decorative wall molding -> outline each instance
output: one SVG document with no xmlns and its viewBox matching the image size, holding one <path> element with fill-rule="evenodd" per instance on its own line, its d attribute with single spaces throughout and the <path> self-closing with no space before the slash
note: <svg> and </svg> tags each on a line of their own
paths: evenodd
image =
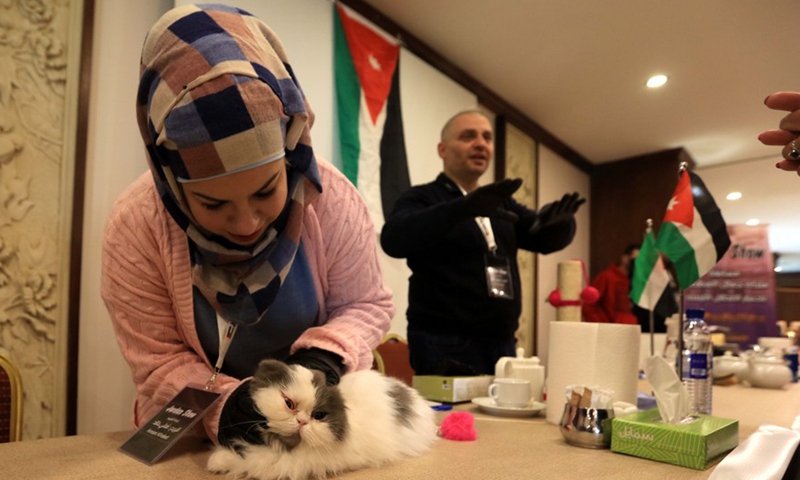
<svg viewBox="0 0 800 480">
<path fill-rule="evenodd" d="M 77 75 L 79 68 L 83 1 L 78 0 L 0 0 L 0 345 L 22 372 L 24 395 L 23 440 L 65 435 L 69 277 L 77 97 Z"/>
<path fill-rule="evenodd" d="M 521 187 L 514 195 L 515 200 L 530 208 L 535 209 L 537 194 L 536 187 L 538 183 L 536 176 L 536 144 L 533 139 L 511 124 L 507 124 L 505 139 L 505 178 L 521 178 L 523 182 Z M 529 356 L 534 353 L 536 314 L 535 316 L 536 297 L 535 293 L 536 257 L 534 253 L 522 250 L 518 250 L 517 257 L 520 277 L 522 301 L 522 309 L 516 334 L 517 346 L 525 349 L 525 354 Z"/>
</svg>

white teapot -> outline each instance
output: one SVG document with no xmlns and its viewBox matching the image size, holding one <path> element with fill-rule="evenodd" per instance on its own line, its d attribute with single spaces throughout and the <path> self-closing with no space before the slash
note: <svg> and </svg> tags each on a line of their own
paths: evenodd
<svg viewBox="0 0 800 480">
<path fill-rule="evenodd" d="M 779 389 L 792 381 L 792 372 L 783 359 L 777 357 L 753 355 L 748 359 L 749 367 L 749 371 L 747 375 L 747 381 L 754 387 Z"/>
<path fill-rule="evenodd" d="M 541 365 L 538 357 L 524 357 L 524 348 L 518 348 L 516 352 L 517 357 L 502 357 L 496 362 L 495 369 L 495 378 L 516 378 L 529 380 L 531 385 L 531 396 L 534 401 L 541 401 L 545 375 L 545 367 Z"/>
<path fill-rule="evenodd" d="M 735 355 L 730 351 L 725 351 L 722 356 L 715 356 L 713 359 L 713 374 L 715 379 L 721 379 L 730 377 L 731 375 L 735 375 L 739 381 L 746 380 L 748 375 L 749 365 L 747 360 Z"/>
</svg>

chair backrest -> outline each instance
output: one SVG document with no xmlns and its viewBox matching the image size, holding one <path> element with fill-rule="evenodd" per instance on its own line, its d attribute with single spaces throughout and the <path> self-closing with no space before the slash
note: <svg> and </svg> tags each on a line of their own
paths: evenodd
<svg viewBox="0 0 800 480">
<path fill-rule="evenodd" d="M 408 345 L 406 339 L 397 334 L 389 333 L 383 339 L 373 353 L 375 354 L 374 368 L 388 376 L 394 377 L 399 379 L 410 386 L 414 372 L 410 364 Z"/>
<path fill-rule="evenodd" d="M 1 350 L 0 352 L 0 443 L 17 441 L 21 440 L 22 434 L 22 415 L 23 397 L 22 380 L 18 369 Z"/>
<path fill-rule="evenodd" d="M 382 357 L 378 351 L 374 349 L 372 352 L 373 356 L 372 370 L 376 370 L 380 373 L 385 374 L 385 365 L 383 361 Z"/>
</svg>

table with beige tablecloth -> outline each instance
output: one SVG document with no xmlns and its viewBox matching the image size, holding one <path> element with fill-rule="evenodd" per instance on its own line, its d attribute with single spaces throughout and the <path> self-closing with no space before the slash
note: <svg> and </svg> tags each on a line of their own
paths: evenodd
<svg viewBox="0 0 800 480">
<path fill-rule="evenodd" d="M 499 480 L 572 478 L 581 479 L 703 479 L 709 476 L 714 467 L 699 471 L 601 450 L 584 449 L 566 444 L 560 434 L 556 425 L 548 424 L 542 414 L 528 418 L 506 418 L 487 415 L 471 404 L 461 404 L 456 409 L 473 411 L 478 439 L 473 442 L 458 442 L 440 439 L 428 453 L 420 457 L 407 459 L 379 469 L 369 469 L 348 473 L 336 478 L 347 479 L 495 479 Z M 52 479 L 75 480 L 104 479 L 220 479 L 225 478 L 205 471 L 205 464 L 211 451 L 208 442 L 196 437 L 184 438 L 155 465 L 147 466 L 117 450 L 132 432 L 115 432 L 29 441 L 0 445 L 0 479 L 45 480 Z M 739 385 L 714 387 L 714 415 L 739 419 L 740 442 L 765 423 L 788 427 L 800 412 L 800 385 L 792 384 L 781 390 L 756 389 Z M 450 412 L 437 412 L 441 419 Z"/>
</svg>

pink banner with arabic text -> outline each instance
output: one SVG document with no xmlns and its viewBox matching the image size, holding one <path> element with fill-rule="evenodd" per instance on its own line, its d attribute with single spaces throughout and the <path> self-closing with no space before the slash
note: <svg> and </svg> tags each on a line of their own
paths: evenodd
<svg viewBox="0 0 800 480">
<path fill-rule="evenodd" d="M 731 328 L 726 337 L 726 343 L 739 344 L 741 349 L 748 349 L 758 342 L 758 337 L 772 337 L 780 335 L 777 324 L 775 279 L 773 270 L 774 266 L 773 257 L 769 246 L 767 225 L 750 226 L 739 224 L 726 226 L 732 243 L 730 248 L 714 268 L 684 292 L 684 308 L 703 308 L 706 312 L 705 320 L 709 325 Z"/>
</svg>

